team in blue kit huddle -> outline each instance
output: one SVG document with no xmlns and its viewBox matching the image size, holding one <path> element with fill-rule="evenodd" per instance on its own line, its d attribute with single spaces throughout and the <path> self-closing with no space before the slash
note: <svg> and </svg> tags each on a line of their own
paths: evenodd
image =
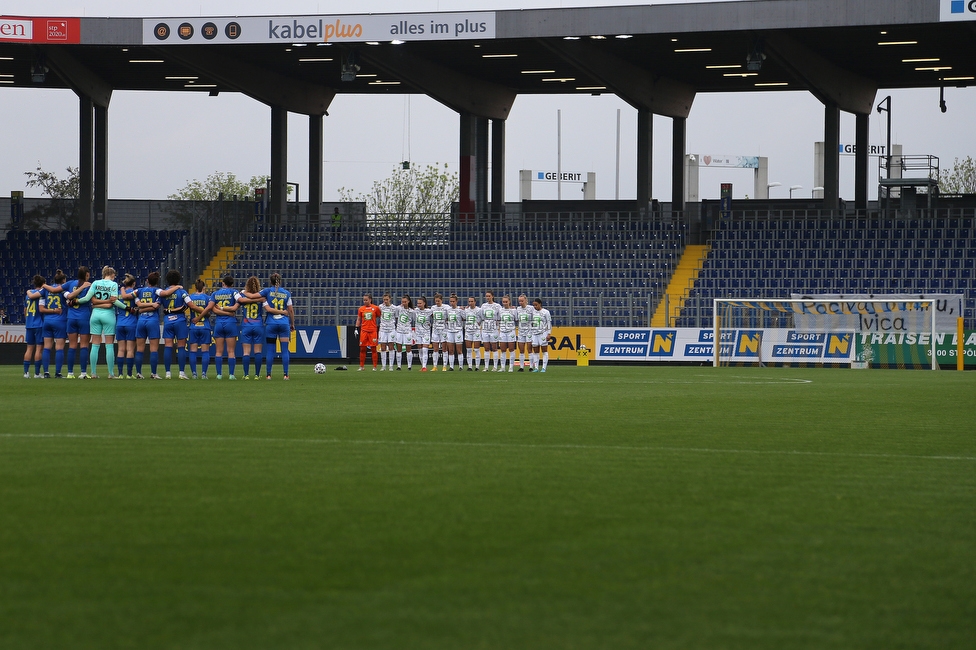
<svg viewBox="0 0 976 650">
<path fill-rule="evenodd" d="M 33 378 L 51 378 L 50 367 L 53 351 L 56 378 L 75 379 L 74 367 L 77 360 L 81 371 L 77 378 L 96 378 L 98 356 L 104 343 L 109 378 L 142 379 L 148 346 L 151 379 L 162 379 L 158 371 L 160 339 L 164 342 L 163 359 L 166 379 L 171 379 L 174 348 L 180 379 L 189 379 L 185 368 L 189 362 L 191 377 L 207 379 L 211 341 L 216 347 L 217 379 L 222 379 L 225 364 L 229 379 L 236 379 L 236 348 L 239 333 L 244 353 L 245 379 L 249 379 L 251 356 L 254 352 L 254 379 L 258 379 L 263 348 L 267 379 L 271 379 L 276 343 L 280 342 L 283 378 L 288 379 L 290 361 L 289 344 L 294 325 L 294 312 L 291 293 L 281 286 L 280 274 L 270 276 L 270 286 L 262 289 L 258 277 L 249 277 L 244 291 L 235 290 L 233 276 L 225 276 L 219 289 L 208 295 L 202 280 L 197 280 L 192 295 L 182 286 L 180 273 L 172 270 L 165 275 L 167 289 L 160 288 L 160 274 L 150 273 L 144 286 L 137 288 L 135 278 L 127 274 L 120 285 L 115 282 L 115 270 L 105 266 L 102 280 L 92 284 L 88 267 L 79 267 L 77 279 L 70 280 L 58 269 L 50 286 L 43 276 L 35 276 L 24 302 L 27 350 L 24 360 L 24 378 L 31 378 L 30 365 L 34 364 Z M 242 326 L 238 327 L 237 312 L 242 313 Z M 66 361 L 67 375 L 61 374 Z"/>
</svg>

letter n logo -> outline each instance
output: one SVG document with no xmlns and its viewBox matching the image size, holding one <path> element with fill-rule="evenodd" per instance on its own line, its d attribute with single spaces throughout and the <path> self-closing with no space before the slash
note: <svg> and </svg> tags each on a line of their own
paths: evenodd
<svg viewBox="0 0 976 650">
<path fill-rule="evenodd" d="M 740 331 L 738 341 L 736 347 L 736 356 L 755 357 L 759 356 L 762 334 L 758 331 Z"/>
<path fill-rule="evenodd" d="M 675 331 L 653 331 L 652 336 L 651 355 L 665 356 L 669 356 L 673 353 L 673 349 L 675 338 Z"/>
<path fill-rule="evenodd" d="M 825 356 L 829 358 L 845 358 L 849 356 L 850 348 L 852 336 L 849 332 L 842 335 L 834 334 L 828 334 L 827 343 L 827 348 Z"/>
</svg>

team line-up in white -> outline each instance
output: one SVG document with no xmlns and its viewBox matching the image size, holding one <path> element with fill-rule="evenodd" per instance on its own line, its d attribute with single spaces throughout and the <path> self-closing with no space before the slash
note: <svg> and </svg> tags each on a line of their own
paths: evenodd
<svg viewBox="0 0 976 650">
<path fill-rule="evenodd" d="M 357 315 L 356 332 L 360 342 L 360 371 L 365 370 L 367 351 L 372 350 L 373 371 L 392 369 L 402 370 L 404 352 L 408 370 L 412 369 L 414 348 L 418 348 L 422 372 L 427 372 L 431 351 L 433 356 L 430 370 L 436 371 L 442 356 L 443 371 L 454 371 L 456 361 L 459 370 L 463 370 L 466 357 L 468 372 L 476 370 L 502 372 L 524 371 L 527 366 L 534 372 L 546 372 L 549 357 L 548 342 L 552 327 L 551 315 L 538 297 L 530 304 L 524 294 L 519 296 L 517 307 L 512 304 L 510 296 L 503 296 L 500 304 L 496 302 L 492 291 L 485 291 L 485 302 L 479 306 L 474 297 L 468 297 L 466 306 L 459 306 L 457 295 L 452 293 L 444 305 L 442 293 L 435 294 L 433 305 L 429 305 L 426 297 L 419 298 L 415 307 L 409 295 L 402 295 L 399 305 L 393 305 L 390 293 L 384 294 L 382 304 L 374 304 L 370 293 L 365 294 Z M 377 369 L 377 351 L 383 364 Z"/>
</svg>

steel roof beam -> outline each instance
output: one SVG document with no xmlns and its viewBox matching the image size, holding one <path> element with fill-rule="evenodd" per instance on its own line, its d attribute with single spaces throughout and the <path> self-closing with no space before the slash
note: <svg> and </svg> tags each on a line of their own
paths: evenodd
<svg viewBox="0 0 976 650">
<path fill-rule="evenodd" d="M 655 114 L 687 119 L 696 95 L 696 89 L 689 84 L 656 74 L 619 57 L 595 45 L 580 41 L 559 41 L 541 40 L 541 44 L 564 60 L 606 86 L 611 91 L 636 109 L 646 109 Z"/>
<path fill-rule="evenodd" d="M 108 109 L 113 91 L 112 86 L 70 53 L 66 46 L 48 46 L 35 50 L 44 57 L 45 64 L 55 71 L 69 86 L 77 95 L 90 97 L 94 104 Z"/>
<path fill-rule="evenodd" d="M 778 63 L 809 88 L 816 97 L 826 105 L 835 104 L 843 111 L 859 114 L 869 114 L 873 110 L 878 88 L 876 82 L 836 65 L 818 53 L 785 34 L 769 34 L 764 36 L 765 51 L 776 58 Z"/>
<path fill-rule="evenodd" d="M 516 91 L 502 85 L 472 77 L 442 65 L 409 53 L 406 45 L 389 47 L 370 47 L 357 50 L 360 57 L 382 71 L 417 88 L 437 101 L 460 113 L 469 113 L 478 117 L 506 120 L 517 95 Z"/>
<path fill-rule="evenodd" d="M 205 51 L 186 47 L 155 48 L 162 57 L 180 63 L 217 83 L 222 89 L 239 91 L 258 101 L 271 106 L 279 106 L 290 112 L 308 115 L 325 115 L 336 94 L 335 90 L 324 85 L 314 84 L 292 78 L 220 53 L 214 47 Z"/>
</svg>

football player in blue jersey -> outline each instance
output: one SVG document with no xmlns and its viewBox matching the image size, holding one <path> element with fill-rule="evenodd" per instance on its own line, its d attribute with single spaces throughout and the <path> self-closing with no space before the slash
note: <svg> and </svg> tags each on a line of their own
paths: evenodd
<svg viewBox="0 0 976 650">
<path fill-rule="evenodd" d="M 201 363 L 201 379 L 207 379 L 207 372 L 209 365 L 209 351 L 212 338 L 212 332 L 209 321 L 211 298 L 204 290 L 206 286 L 202 279 L 197 279 L 194 285 L 196 293 L 190 295 L 193 310 L 197 313 L 192 317 L 189 329 L 190 363 L 192 378 L 197 379 L 197 362 Z"/>
<path fill-rule="evenodd" d="M 142 372 L 145 346 L 148 340 L 150 350 L 150 366 L 152 379 L 161 379 L 158 374 L 158 348 L 160 337 L 160 308 L 162 299 L 159 295 L 159 284 L 160 276 L 158 272 L 151 272 L 147 278 L 147 284 L 136 291 L 136 306 L 139 314 L 137 320 L 135 362 L 137 379 L 144 379 Z"/>
<path fill-rule="evenodd" d="M 41 370 L 43 343 L 43 316 L 40 310 L 40 304 L 43 297 L 42 288 L 46 282 L 45 278 L 39 275 L 35 275 L 32 281 L 33 289 L 27 291 L 25 298 L 25 316 L 26 338 L 27 347 L 24 359 L 24 378 L 30 378 L 30 365 L 32 358 L 35 365 L 34 378 L 41 378 Z"/>
<path fill-rule="evenodd" d="M 272 367 L 275 350 L 274 340 L 280 343 L 283 373 L 283 379 L 287 380 L 289 376 L 290 352 L 289 348 L 291 333 L 294 329 L 294 313 L 291 292 L 281 287 L 282 278 L 279 273 L 274 273 L 268 278 L 271 286 L 261 291 L 266 301 L 264 307 L 266 311 L 270 315 L 266 322 L 266 334 L 268 341 L 266 352 L 266 379 L 270 380 L 272 376 Z"/>
<path fill-rule="evenodd" d="M 44 350 L 42 355 L 45 377 L 49 376 L 49 369 L 51 350 L 55 349 L 55 378 L 61 379 L 65 356 L 65 344 L 67 337 L 67 307 L 64 303 L 61 286 L 67 279 L 62 270 L 58 269 L 53 278 L 54 286 L 45 285 L 42 289 L 44 306 L 40 309 L 44 314 L 43 330 L 44 334 Z"/>
<path fill-rule="evenodd" d="M 68 307 L 67 332 L 69 343 L 69 347 L 67 355 L 67 379 L 74 379 L 74 365 L 77 357 L 81 369 L 79 378 L 88 378 L 87 369 L 89 358 L 91 305 L 87 303 L 79 303 L 78 299 L 86 295 L 90 285 L 90 271 L 85 265 L 78 268 L 77 279 L 69 281 L 61 286 L 65 287 L 63 294 L 64 300 Z"/>
<path fill-rule="evenodd" d="M 236 359 L 236 346 L 238 335 L 238 326 L 235 313 L 239 309 L 241 294 L 234 288 L 235 278 L 229 274 L 224 276 L 222 282 L 223 286 L 212 294 L 208 307 L 216 316 L 214 325 L 215 357 L 218 380 L 222 379 L 222 368 L 223 356 L 226 351 L 228 361 L 229 379 L 235 381 Z"/>
<path fill-rule="evenodd" d="M 133 373 L 135 352 L 136 330 L 138 315 L 136 309 L 137 294 L 135 289 L 136 279 L 130 274 L 125 274 L 119 294 L 119 301 L 125 305 L 125 309 L 118 310 L 116 314 L 116 338 L 118 361 L 118 379 L 134 379 Z M 127 364 L 127 372 L 123 372 L 124 364 Z"/>
<path fill-rule="evenodd" d="M 162 299 L 161 308 L 164 320 L 163 330 L 165 379 L 171 379 L 172 352 L 175 343 L 177 354 L 179 370 L 179 379 L 189 379 L 185 373 L 186 361 L 186 344 L 188 336 L 188 327 L 186 314 L 188 305 L 192 302 L 187 291 L 182 286 L 182 277 L 178 270 L 169 270 L 166 275 L 167 289 L 158 292 Z"/>
<path fill-rule="evenodd" d="M 249 369 L 252 351 L 254 356 L 255 366 L 253 378 L 257 381 L 260 369 L 262 348 L 266 337 L 264 319 L 265 313 L 263 306 L 265 299 L 261 292 L 260 280 L 255 276 L 250 276 L 247 281 L 241 299 L 243 317 L 240 338 L 242 345 L 244 373 L 244 379 L 249 379 Z"/>
</svg>

